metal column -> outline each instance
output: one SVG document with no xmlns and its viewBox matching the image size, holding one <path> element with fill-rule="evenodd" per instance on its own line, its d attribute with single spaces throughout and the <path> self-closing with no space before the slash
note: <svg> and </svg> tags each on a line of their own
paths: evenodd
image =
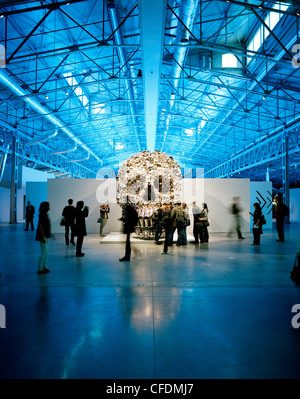
<svg viewBox="0 0 300 399">
<path fill-rule="evenodd" d="M 283 175 L 282 174 L 283 186 L 283 202 L 289 207 L 290 203 L 289 188 L 290 184 L 289 173 L 289 136 L 288 132 L 286 132 L 283 138 L 283 167 L 282 171 Z M 286 216 L 286 223 L 290 223 L 290 215 Z"/>
<path fill-rule="evenodd" d="M 14 224 L 17 223 L 17 199 L 18 177 L 18 161 L 17 159 L 16 152 L 18 145 L 18 139 L 15 134 L 14 134 L 12 138 L 12 153 L 11 174 L 11 183 L 10 204 L 10 224 Z"/>
</svg>

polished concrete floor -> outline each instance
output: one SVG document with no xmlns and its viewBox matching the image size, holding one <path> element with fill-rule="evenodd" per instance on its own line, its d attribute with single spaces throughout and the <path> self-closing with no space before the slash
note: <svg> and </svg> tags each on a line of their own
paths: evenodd
<svg viewBox="0 0 300 399">
<path fill-rule="evenodd" d="M 300 330 L 292 327 L 292 306 L 300 302 L 300 288 L 294 285 L 289 277 L 300 235 L 300 226 L 296 224 L 286 225 L 286 242 L 278 244 L 275 229 L 263 233 L 261 247 L 251 246 L 252 236 L 248 233 L 245 240 L 230 239 L 224 234 L 211 234 L 210 243 L 200 246 L 172 247 L 166 256 L 161 255 L 162 248 L 151 242 L 135 244 L 134 257 L 130 263 L 118 262 L 124 254 L 124 244 L 101 243 L 99 236 L 91 235 L 85 238 L 83 249 L 86 254 L 85 258 L 75 258 L 74 247 L 64 245 L 63 233 L 56 235 L 56 240 L 51 242 L 49 257 L 50 274 L 37 276 L 37 263 L 39 255 L 39 244 L 34 241 L 34 231 L 23 232 L 24 224 L 0 225 L 0 303 L 6 308 L 6 328 L 0 328 L 0 378 L 111 379 L 227 379 L 262 378 L 279 379 L 300 377 Z"/>
</svg>

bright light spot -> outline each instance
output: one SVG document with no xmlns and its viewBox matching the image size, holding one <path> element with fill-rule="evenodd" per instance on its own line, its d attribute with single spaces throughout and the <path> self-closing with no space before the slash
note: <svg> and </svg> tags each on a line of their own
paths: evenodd
<svg viewBox="0 0 300 399">
<path fill-rule="evenodd" d="M 230 53 L 226 54 L 223 54 L 222 57 L 222 67 L 227 68 L 237 68 L 237 59 L 235 55 Z"/>
</svg>

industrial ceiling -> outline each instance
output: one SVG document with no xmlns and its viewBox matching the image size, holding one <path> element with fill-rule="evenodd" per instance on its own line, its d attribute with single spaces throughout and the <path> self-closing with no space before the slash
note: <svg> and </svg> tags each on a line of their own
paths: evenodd
<svg viewBox="0 0 300 399">
<path fill-rule="evenodd" d="M 39 1 L 0 1 L 0 155 L 9 162 L 15 153 L 19 163 L 63 177 L 87 178 L 117 173 L 121 163 L 137 151 L 164 151 L 176 160 L 186 176 L 197 176 L 200 170 L 208 178 L 249 178 L 253 180 L 271 180 L 276 188 L 280 188 L 287 174 L 291 186 L 299 186 L 300 59 L 300 1 L 164 0 L 83 0 L 55 1 L 43 0 Z"/>
</svg>

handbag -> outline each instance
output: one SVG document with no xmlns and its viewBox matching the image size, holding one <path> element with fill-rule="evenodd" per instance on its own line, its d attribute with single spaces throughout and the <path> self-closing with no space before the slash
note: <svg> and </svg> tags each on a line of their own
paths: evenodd
<svg viewBox="0 0 300 399">
<path fill-rule="evenodd" d="M 97 220 L 97 223 L 101 223 L 102 222 L 102 218 L 100 216 Z"/>
<path fill-rule="evenodd" d="M 65 226 L 66 222 L 64 217 L 63 217 L 60 222 L 60 226 Z"/>
</svg>

